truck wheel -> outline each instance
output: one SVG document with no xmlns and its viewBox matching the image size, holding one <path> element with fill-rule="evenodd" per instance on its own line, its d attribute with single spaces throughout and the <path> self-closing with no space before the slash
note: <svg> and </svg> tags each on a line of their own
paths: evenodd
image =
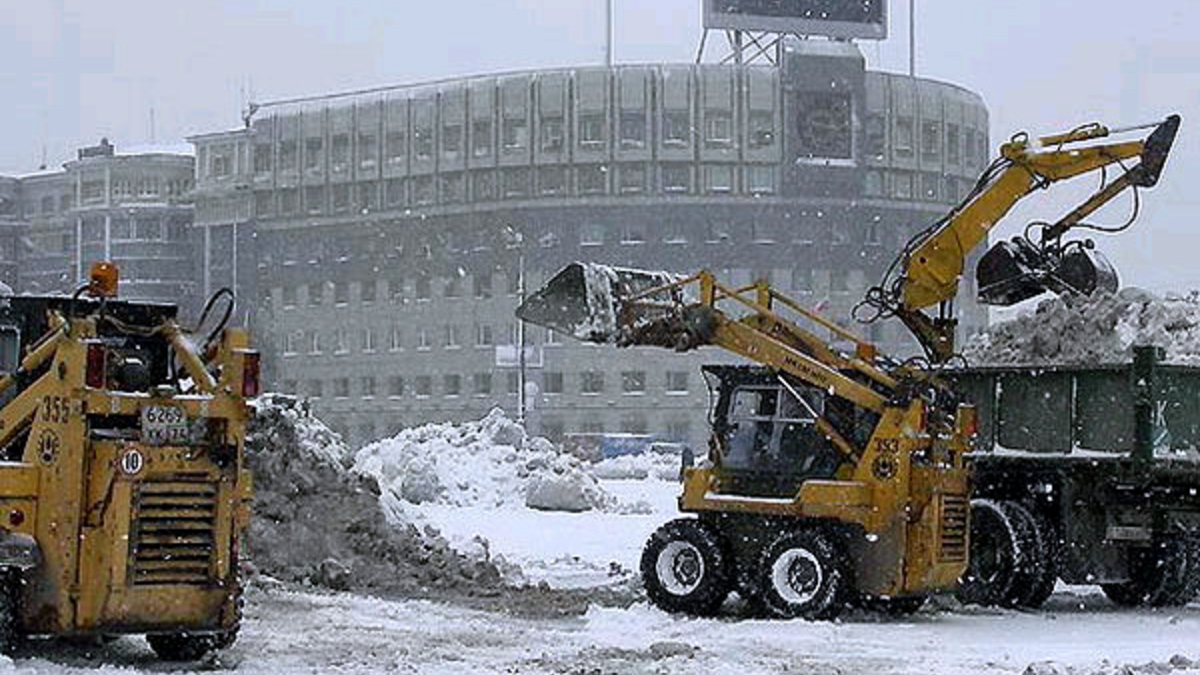
<svg viewBox="0 0 1200 675">
<path fill-rule="evenodd" d="M 701 616 L 710 616 L 717 611 L 726 598 L 732 587 L 725 551 L 718 534 L 709 526 L 695 519 L 678 519 L 667 523 L 654 532 L 643 549 L 640 566 L 643 583 L 648 596 L 655 605 L 668 612 L 678 612 Z"/>
<path fill-rule="evenodd" d="M 18 628 L 18 599 L 19 578 L 15 572 L 5 569 L 0 569 L 0 655 L 11 656 L 15 651 L 20 641 L 20 634 Z"/>
<path fill-rule="evenodd" d="M 1163 607 L 1186 604 L 1185 591 L 1188 585 L 1188 545 L 1183 541 L 1166 541 L 1149 548 L 1131 550 L 1129 568 L 1130 579 L 1126 582 L 1102 584 L 1101 587 L 1106 596 L 1116 604 L 1129 607 L 1140 606 Z"/>
<path fill-rule="evenodd" d="M 168 661 L 189 661 L 198 660 L 217 646 L 218 637 L 211 635 L 194 635 L 186 633 L 174 633 L 170 634 L 146 634 L 147 641 L 159 658 Z"/>
<path fill-rule="evenodd" d="M 971 504 L 970 544 L 968 568 L 959 582 L 955 597 L 962 603 L 988 606 L 1000 604 L 1008 595 L 1014 583 L 1017 551 L 1013 526 L 1008 516 L 998 503 L 984 499 L 975 499 Z"/>
<path fill-rule="evenodd" d="M 1007 607 L 1037 608 L 1048 598 L 1047 590 L 1052 592 L 1056 574 L 1053 567 L 1053 556 L 1048 535 L 1036 516 L 1022 504 L 1012 501 L 1000 502 L 1000 508 L 1010 523 L 1013 535 L 1013 578 L 1008 591 L 1001 600 L 1000 604 Z"/>
<path fill-rule="evenodd" d="M 1035 509 L 1028 509 L 1032 516 L 1040 544 L 1040 550 L 1039 557 L 1041 569 L 1040 575 L 1035 579 L 1029 592 L 1024 599 L 1022 606 L 1030 608 L 1040 608 L 1053 593 L 1058 578 L 1059 562 L 1060 557 L 1058 532 L 1050 518 Z"/>
<path fill-rule="evenodd" d="M 765 607 L 775 616 L 786 618 L 802 617 L 809 620 L 833 618 L 843 609 L 850 585 L 846 562 L 836 547 L 825 534 L 813 529 L 782 534 L 763 553 L 760 564 L 760 586 Z"/>
</svg>

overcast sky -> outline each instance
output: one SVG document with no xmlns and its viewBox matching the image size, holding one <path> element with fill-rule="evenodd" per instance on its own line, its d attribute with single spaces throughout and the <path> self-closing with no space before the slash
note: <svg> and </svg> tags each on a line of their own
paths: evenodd
<svg viewBox="0 0 1200 675">
<path fill-rule="evenodd" d="M 239 111 L 249 97 L 259 100 L 515 69 L 601 63 L 604 51 L 604 0 L 350 0 L 0 0 L 0 172 L 28 172 L 45 160 L 54 167 L 72 156 L 74 149 L 106 135 L 118 145 L 182 142 L 185 135 L 239 126 Z M 1155 289 L 1200 288 L 1200 268 L 1192 251 L 1200 251 L 1200 147 L 1194 139 L 1200 124 L 1200 4 L 1193 0 L 1003 0 L 917 0 L 918 74 L 963 85 L 982 94 L 991 111 L 993 145 L 1017 130 L 1054 131 L 1095 119 L 1112 124 L 1154 120 L 1176 110 L 1184 116 L 1184 128 L 1160 186 L 1145 195 L 1138 228 L 1101 243 L 1127 281 Z M 700 38 L 700 0 L 616 0 L 616 62 L 693 61 Z M 907 71 L 908 0 L 891 3 L 891 39 L 860 44 L 871 69 Z M 1050 218 L 1074 197 L 1067 189 L 1013 215 Z M 1126 201 L 1096 217 L 1107 223 L 1123 221 Z M 721 40 L 713 34 L 708 53 L 717 56 Z"/>
</svg>

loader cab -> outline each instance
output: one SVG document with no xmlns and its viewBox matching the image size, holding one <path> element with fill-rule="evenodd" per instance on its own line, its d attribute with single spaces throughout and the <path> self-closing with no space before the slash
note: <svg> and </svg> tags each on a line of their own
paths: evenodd
<svg viewBox="0 0 1200 675">
<path fill-rule="evenodd" d="M 722 492 L 779 498 L 793 496 L 806 479 L 833 479 L 842 462 L 842 456 L 816 427 L 817 417 L 826 415 L 827 394 L 822 390 L 791 382 L 785 387 L 777 374 L 767 368 L 742 366 L 704 366 L 703 371 L 712 395 L 712 414 L 714 461 L 720 468 Z"/>
</svg>

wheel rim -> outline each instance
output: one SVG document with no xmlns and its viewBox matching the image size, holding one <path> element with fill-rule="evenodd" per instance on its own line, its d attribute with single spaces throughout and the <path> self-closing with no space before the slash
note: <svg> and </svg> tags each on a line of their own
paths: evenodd
<svg viewBox="0 0 1200 675">
<path fill-rule="evenodd" d="M 824 571 L 818 559 L 812 552 L 805 549 L 798 548 L 787 550 L 777 557 L 772 565 L 771 576 L 773 588 L 780 598 L 790 604 L 805 605 L 815 598 L 824 580 Z"/>
<path fill-rule="evenodd" d="M 697 547 L 687 541 L 672 541 L 666 545 L 657 557 L 655 568 L 657 576 L 664 590 L 673 595 L 682 596 L 690 594 L 699 587 L 704 577 L 705 565 L 702 554 Z"/>
</svg>

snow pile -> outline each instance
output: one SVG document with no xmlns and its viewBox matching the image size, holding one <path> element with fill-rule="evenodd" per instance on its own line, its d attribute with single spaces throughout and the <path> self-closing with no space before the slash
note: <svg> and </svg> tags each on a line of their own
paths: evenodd
<svg viewBox="0 0 1200 675">
<path fill-rule="evenodd" d="M 1194 291 L 1186 296 L 1172 295 L 1162 298 L 1141 289 L 1125 288 L 1114 294 L 1098 293 L 1091 296 L 1063 296 L 1042 301 L 1034 313 L 992 326 L 985 332 L 972 337 L 964 347 L 963 354 L 971 365 L 1067 365 L 1129 362 L 1132 357 L 1131 347 L 1138 345 L 1155 345 L 1165 348 L 1167 363 L 1200 365 L 1200 293 Z"/>
<path fill-rule="evenodd" d="M 404 430 L 394 437 L 370 444 L 356 453 L 354 471 L 376 478 L 385 491 L 410 504 L 432 504 L 460 507 L 479 506 L 491 508 L 521 506 L 538 509 L 577 512 L 615 507 L 616 500 L 603 490 L 586 465 L 577 458 L 561 453 L 547 439 L 527 437 L 521 426 L 505 417 L 500 409 L 494 409 L 479 422 L 430 424 Z"/>
<path fill-rule="evenodd" d="M 254 474 L 255 497 L 247 545 L 249 558 L 259 571 L 286 581 L 309 582 L 340 589 L 350 588 L 414 594 L 432 589 L 454 589 L 483 593 L 502 585 L 500 571 L 487 555 L 487 545 L 481 541 L 482 554 L 470 558 L 454 550 L 436 530 L 401 521 L 395 513 L 386 514 L 381 504 L 379 487 L 373 478 L 351 472 L 349 451 L 338 435 L 312 416 L 306 404 L 291 397 L 268 395 L 260 398 L 250 423 L 246 444 L 247 461 Z"/>
<path fill-rule="evenodd" d="M 667 481 L 678 481 L 681 468 L 681 459 L 677 454 L 641 453 L 608 458 L 596 462 L 591 469 L 594 477 L 605 480 L 644 480 L 648 478 Z"/>
</svg>

